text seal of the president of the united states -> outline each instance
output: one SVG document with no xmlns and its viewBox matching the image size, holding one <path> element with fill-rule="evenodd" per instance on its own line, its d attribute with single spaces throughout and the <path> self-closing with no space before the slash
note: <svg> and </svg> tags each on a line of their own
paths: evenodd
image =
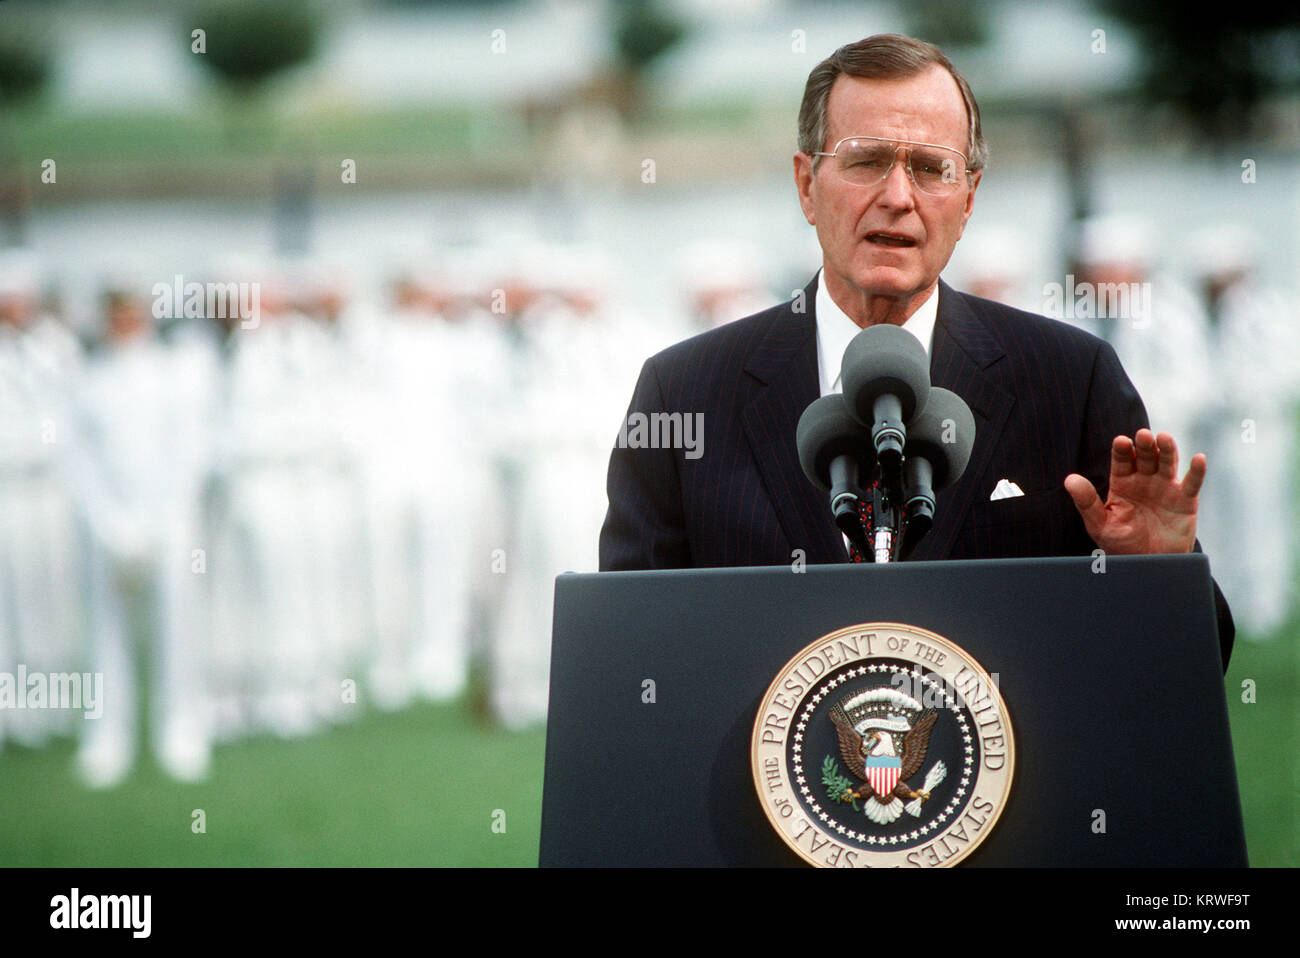
<svg viewBox="0 0 1300 958">
<path fill-rule="evenodd" d="M 771 824 L 795 853 L 811 864 L 828 867 L 947 867 L 962 861 L 990 834 L 1007 803 L 1016 757 L 1010 719 L 996 679 L 957 644 L 930 631 L 905 624 L 878 622 L 845 627 L 814 641 L 787 662 L 764 694 L 755 721 L 751 743 L 752 770 L 759 799 Z"/>
</svg>

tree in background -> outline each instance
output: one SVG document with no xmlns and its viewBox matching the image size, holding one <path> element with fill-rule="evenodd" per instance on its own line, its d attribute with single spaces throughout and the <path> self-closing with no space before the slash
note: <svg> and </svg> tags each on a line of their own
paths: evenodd
<svg viewBox="0 0 1300 958">
<path fill-rule="evenodd" d="M 1256 131 L 1259 105 L 1271 94 L 1300 89 L 1300 16 L 1294 3 L 1240 3 L 1194 11 L 1174 0 L 1102 0 L 1102 8 L 1136 29 L 1142 53 L 1144 97 L 1154 102 L 1174 104 L 1205 134 L 1217 138 L 1235 138 Z"/>
<path fill-rule="evenodd" d="M 206 50 L 200 61 L 216 73 L 222 82 L 238 95 L 248 95 L 276 74 L 310 60 L 318 50 L 320 25 L 314 10 L 306 0 L 279 0 L 273 3 L 262 0 L 216 0 L 200 4 L 193 10 L 190 22 L 206 31 Z"/>
<path fill-rule="evenodd" d="M 322 26 L 315 7 L 307 0 L 212 0 L 195 6 L 186 24 L 186 34 L 197 28 L 204 30 L 204 53 L 196 59 L 215 73 L 227 91 L 227 130 L 230 141 L 262 153 L 275 144 L 277 133 L 262 98 L 269 79 L 313 58 L 318 49 Z M 309 246 L 311 196 L 313 191 L 313 170 L 308 158 L 282 159 L 276 163 L 273 210 L 278 247 L 285 252 L 302 252 Z"/>
<path fill-rule="evenodd" d="M 50 59 L 48 48 L 43 41 L 35 37 L 19 23 L 6 19 L 0 21 L 0 101 L 9 106 L 38 95 L 45 85 L 49 75 Z"/>
<path fill-rule="evenodd" d="M 987 8 L 975 4 L 954 4 L 947 0 L 910 0 L 904 9 L 910 35 L 935 44 L 946 51 L 956 47 L 984 46 L 989 41 L 989 31 L 986 19 Z"/>
<path fill-rule="evenodd" d="M 0 246 L 20 245 L 24 242 L 31 199 L 31 180 L 40 173 L 37 167 L 26 162 L 23 155 L 18 114 L 20 108 L 37 100 L 49 79 L 51 59 L 48 39 L 36 20 L 5 11 L 7 15 L 0 18 L 0 234 Z"/>
<path fill-rule="evenodd" d="M 612 38 L 616 59 L 615 69 L 618 79 L 619 95 L 615 104 L 624 118 L 634 118 L 642 112 L 646 78 L 653 63 L 682 41 L 689 30 L 683 22 L 664 10 L 658 0 L 615 0 L 612 22 Z"/>
<path fill-rule="evenodd" d="M 271 132 L 263 101 L 266 84 L 275 76 L 310 60 L 317 52 L 321 27 L 316 11 L 308 0 L 201 0 L 182 21 L 187 46 L 193 29 L 203 29 L 204 51 L 194 58 L 205 68 L 213 72 L 225 90 L 228 134 L 232 144 L 241 143 L 263 149 Z"/>
</svg>

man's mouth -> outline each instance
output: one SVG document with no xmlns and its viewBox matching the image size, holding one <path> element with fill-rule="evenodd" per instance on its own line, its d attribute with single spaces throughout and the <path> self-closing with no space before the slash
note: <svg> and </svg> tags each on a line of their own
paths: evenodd
<svg viewBox="0 0 1300 958">
<path fill-rule="evenodd" d="M 916 245 L 916 240 L 903 234 L 881 231 L 867 233 L 866 240 L 875 245 L 898 248 L 912 247 Z"/>
</svg>

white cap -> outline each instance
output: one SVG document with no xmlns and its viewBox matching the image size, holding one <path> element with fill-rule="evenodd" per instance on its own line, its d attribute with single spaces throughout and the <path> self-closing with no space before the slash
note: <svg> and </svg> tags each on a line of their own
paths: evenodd
<svg viewBox="0 0 1300 958">
<path fill-rule="evenodd" d="M 1237 272 L 1250 272 L 1256 268 L 1261 256 L 1258 239 L 1248 228 L 1236 223 L 1221 223 L 1198 229 L 1189 235 L 1186 246 L 1190 268 L 1197 277 L 1209 277 Z"/>
<path fill-rule="evenodd" d="M 681 284 L 688 293 L 718 288 L 762 288 L 764 284 L 763 253 L 753 244 L 735 240 L 711 239 L 693 242 L 687 246 L 679 256 L 679 274 Z"/>
<path fill-rule="evenodd" d="M 1129 264 L 1149 266 L 1154 247 L 1150 229 L 1146 222 L 1135 216 L 1123 214 L 1093 217 L 1083 223 L 1080 233 L 1077 259 L 1080 264 L 1091 266 L 1106 264 Z"/>
<path fill-rule="evenodd" d="M 43 278 L 40 258 L 33 250 L 19 248 L 0 251 L 0 296 L 25 296 L 34 297 L 40 294 Z"/>
</svg>

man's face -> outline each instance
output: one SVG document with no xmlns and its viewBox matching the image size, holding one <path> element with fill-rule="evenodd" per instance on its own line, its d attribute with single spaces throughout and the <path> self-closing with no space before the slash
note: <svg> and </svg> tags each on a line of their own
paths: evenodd
<svg viewBox="0 0 1300 958">
<path fill-rule="evenodd" d="M 960 188 L 951 195 L 937 196 L 920 192 L 906 173 L 906 151 L 902 151 L 889 175 L 877 185 L 864 187 L 843 181 L 836 172 L 834 158 L 824 157 L 814 173 L 811 156 L 798 152 L 793 161 L 803 215 L 816 228 L 824 256 L 826 288 L 851 317 L 866 308 L 868 297 L 883 297 L 914 308 L 935 283 L 949 259 L 971 213 L 978 173 L 968 187 L 966 174 L 959 174 Z M 957 83 L 945 69 L 936 65 L 908 79 L 872 80 L 842 75 L 833 84 L 828 101 L 828 134 L 822 149 L 830 152 L 843 137 L 869 136 L 936 144 L 967 153 L 968 120 Z"/>
</svg>

